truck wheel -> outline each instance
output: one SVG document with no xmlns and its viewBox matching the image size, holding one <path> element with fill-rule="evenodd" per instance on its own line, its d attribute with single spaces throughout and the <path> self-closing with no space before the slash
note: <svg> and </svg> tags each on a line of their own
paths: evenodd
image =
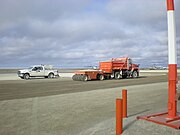
<svg viewBox="0 0 180 135">
<path fill-rule="evenodd" d="M 81 81 L 81 75 L 79 73 L 77 76 L 77 81 Z M 82 78 L 82 80 L 83 80 L 83 79 Z"/>
<path fill-rule="evenodd" d="M 72 78 L 72 80 L 75 80 L 75 75 L 73 75 Z"/>
<path fill-rule="evenodd" d="M 88 76 L 87 75 L 83 75 L 83 81 L 88 81 Z"/>
<path fill-rule="evenodd" d="M 123 80 L 124 79 L 127 78 L 127 75 L 122 75 Z"/>
<path fill-rule="evenodd" d="M 75 81 L 77 81 L 77 75 L 76 74 L 72 76 L 72 79 Z"/>
<path fill-rule="evenodd" d="M 104 80 L 104 75 L 99 75 L 99 79 L 100 81 Z"/>
<path fill-rule="evenodd" d="M 137 78 L 138 76 L 138 75 L 137 71 L 133 71 L 132 76 L 132 78 Z"/>
<path fill-rule="evenodd" d="M 80 81 L 83 81 L 84 75 L 80 75 Z"/>
<path fill-rule="evenodd" d="M 29 74 L 24 74 L 23 78 L 27 80 L 31 77 L 30 76 Z"/>
<path fill-rule="evenodd" d="M 54 74 L 53 73 L 49 73 L 48 78 L 54 78 Z"/>
<path fill-rule="evenodd" d="M 111 77 L 112 76 L 109 75 L 105 76 L 105 79 L 111 79 Z"/>
<path fill-rule="evenodd" d="M 121 78 L 121 74 L 119 72 L 115 72 L 115 79 L 120 79 Z"/>
</svg>

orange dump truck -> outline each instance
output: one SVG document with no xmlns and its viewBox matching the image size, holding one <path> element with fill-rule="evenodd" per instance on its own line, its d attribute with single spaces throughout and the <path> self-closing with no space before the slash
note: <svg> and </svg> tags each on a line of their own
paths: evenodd
<svg viewBox="0 0 180 135">
<path fill-rule="evenodd" d="M 99 62 L 99 69 L 95 70 L 92 69 L 88 70 L 80 70 L 75 72 L 75 75 L 73 75 L 72 79 L 76 81 L 85 81 L 92 80 L 96 79 L 101 80 L 114 78 L 115 79 L 127 78 L 128 77 L 137 78 L 139 75 L 139 65 L 137 64 L 133 64 L 131 59 L 127 57 L 123 58 L 113 58 L 109 61 L 101 62 Z"/>
</svg>

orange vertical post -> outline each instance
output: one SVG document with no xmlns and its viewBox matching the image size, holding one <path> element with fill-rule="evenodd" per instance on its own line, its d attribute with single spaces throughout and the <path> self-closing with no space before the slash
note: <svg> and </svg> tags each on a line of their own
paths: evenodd
<svg viewBox="0 0 180 135">
<path fill-rule="evenodd" d="M 123 89 L 122 92 L 123 106 L 123 118 L 127 118 L 127 90 L 125 89 Z"/>
<path fill-rule="evenodd" d="M 159 124 L 160 124 L 171 127 L 176 129 L 180 129 L 180 113 L 178 112 L 177 111 L 177 102 L 175 98 L 176 96 L 176 84 L 178 80 L 177 73 L 177 57 L 176 38 L 176 32 L 175 17 L 174 0 L 166 0 L 167 2 L 167 8 L 168 34 L 168 75 L 168 112 L 158 113 L 150 115 L 140 116 L 136 117 L 139 119 L 142 119 Z"/>
<path fill-rule="evenodd" d="M 175 100 L 176 92 L 177 73 L 177 57 L 176 40 L 176 30 L 175 23 L 174 4 L 174 0 L 167 0 L 167 6 L 168 24 L 168 56 L 169 66 L 168 64 L 169 69 L 168 76 L 169 74 L 168 81 L 169 79 L 168 96 L 168 117 L 171 118 L 175 118 L 177 115 L 177 101 Z"/>
<path fill-rule="evenodd" d="M 123 106 L 122 108 L 123 104 L 123 103 L 122 99 L 116 99 L 116 135 L 121 135 L 122 131 L 123 123 Z"/>
</svg>

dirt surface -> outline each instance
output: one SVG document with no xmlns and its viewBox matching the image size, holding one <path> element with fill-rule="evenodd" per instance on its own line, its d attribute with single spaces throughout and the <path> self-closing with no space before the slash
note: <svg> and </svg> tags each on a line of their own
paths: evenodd
<svg viewBox="0 0 180 135">
<path fill-rule="evenodd" d="M 142 76 L 138 78 L 134 79 L 109 80 L 99 81 L 97 80 L 85 82 L 78 81 L 74 81 L 70 78 L 61 78 L 49 79 L 39 78 L 27 80 L 1 80 L 0 83 L 0 100 L 8 100 L 13 99 L 28 98 L 44 96 L 55 95 L 68 93 L 72 93 L 88 91 L 100 89 L 112 88 L 119 87 L 127 86 L 144 84 L 148 84 L 162 82 L 166 82 L 167 80 L 167 75 L 162 75 L 160 74 L 156 76 Z"/>
<path fill-rule="evenodd" d="M 136 116 L 147 115 L 164 111 L 167 111 L 168 86 L 167 79 L 168 78 L 167 73 L 149 73 L 143 73 L 140 78 L 134 79 L 109 80 L 99 81 L 90 81 L 86 82 L 74 81 L 69 77 L 62 77 L 53 79 L 35 78 L 37 79 L 24 80 L 20 79 L 14 74 L 0 74 L 0 135 L 75 135 L 115 135 L 115 98 L 121 98 L 122 89 L 128 89 L 128 118 L 124 119 L 123 124 L 123 135 L 179 135 L 179 130 L 145 121 L 136 119 Z M 180 104 L 178 103 L 178 113 L 180 110 Z"/>
<path fill-rule="evenodd" d="M 116 121 L 115 118 L 115 98 L 121 98 L 121 90 L 125 87 L 128 91 L 128 118 L 124 119 L 123 124 L 123 135 L 179 135 L 179 131 L 172 128 L 160 125 L 142 120 L 137 120 L 136 116 L 147 115 L 160 112 L 167 110 L 167 81 L 162 83 L 157 83 L 141 85 L 130 86 L 113 88 L 107 89 L 101 89 L 90 91 L 71 93 L 49 96 L 18 99 L 10 100 L 6 100 L 0 101 L 0 134 L 3 135 L 115 135 L 115 126 Z"/>
</svg>

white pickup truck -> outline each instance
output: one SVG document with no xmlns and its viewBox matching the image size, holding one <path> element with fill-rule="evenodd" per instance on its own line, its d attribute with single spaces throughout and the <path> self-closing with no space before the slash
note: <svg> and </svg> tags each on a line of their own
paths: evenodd
<svg viewBox="0 0 180 135">
<path fill-rule="evenodd" d="M 59 74 L 57 70 L 53 70 L 53 67 L 50 65 L 36 65 L 31 67 L 30 67 L 27 69 L 19 70 L 18 72 L 18 76 L 23 79 L 27 79 L 26 80 L 30 78 L 31 77 L 39 77 L 52 78 L 57 77 L 55 76 L 59 77 Z"/>
</svg>

